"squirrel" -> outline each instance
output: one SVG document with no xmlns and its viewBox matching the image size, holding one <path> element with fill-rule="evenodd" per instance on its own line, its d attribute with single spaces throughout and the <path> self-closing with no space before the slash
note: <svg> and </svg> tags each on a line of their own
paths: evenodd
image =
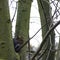
<svg viewBox="0 0 60 60">
<path fill-rule="evenodd" d="M 13 40 L 15 52 L 18 52 L 16 53 L 20 52 L 20 49 L 23 43 L 23 38 L 18 36 L 17 35 L 14 39 L 13 37 Z"/>
</svg>

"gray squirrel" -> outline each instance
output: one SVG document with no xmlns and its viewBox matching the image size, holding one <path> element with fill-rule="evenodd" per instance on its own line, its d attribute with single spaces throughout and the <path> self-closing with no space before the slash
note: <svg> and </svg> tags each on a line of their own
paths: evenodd
<svg viewBox="0 0 60 60">
<path fill-rule="evenodd" d="M 22 37 L 16 36 L 17 37 L 13 38 L 13 40 L 15 52 L 18 52 L 16 53 L 20 52 L 20 49 L 23 43 L 23 41 Z"/>
</svg>

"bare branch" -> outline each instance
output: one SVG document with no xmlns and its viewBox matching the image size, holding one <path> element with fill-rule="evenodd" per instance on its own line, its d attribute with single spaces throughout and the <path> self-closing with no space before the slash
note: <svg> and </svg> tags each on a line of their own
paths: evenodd
<svg viewBox="0 0 60 60">
<path fill-rule="evenodd" d="M 14 14 L 11 22 L 13 22 L 14 19 L 17 11 L 17 3 L 16 1 L 16 6 Z"/>
<path fill-rule="evenodd" d="M 37 55 L 41 50 L 46 41 L 46 40 L 49 35 L 60 23 L 60 21 L 58 21 L 54 26 L 49 29 L 49 31 L 48 31 L 43 39 L 43 40 L 39 48 L 33 57 L 32 60 L 34 60 Z"/>
</svg>

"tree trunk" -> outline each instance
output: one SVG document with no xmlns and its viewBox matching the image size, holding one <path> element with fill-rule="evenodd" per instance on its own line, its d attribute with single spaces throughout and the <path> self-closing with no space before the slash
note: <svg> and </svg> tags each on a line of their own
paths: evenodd
<svg viewBox="0 0 60 60">
<path fill-rule="evenodd" d="M 16 29 L 15 33 L 16 31 L 15 36 L 18 36 L 22 38 L 25 43 L 28 39 L 29 35 L 29 23 L 30 15 L 31 3 L 33 1 L 29 0 L 19 0 L 18 2 L 18 6 L 17 19 L 16 25 Z M 27 56 L 26 52 L 27 54 L 26 50 L 27 52 L 26 48 L 27 50 L 27 45 L 22 49 L 21 50 L 19 53 L 20 57 L 20 60 L 26 60 L 26 54 Z"/>
<path fill-rule="evenodd" d="M 49 2 L 48 4 L 49 0 L 45 1 L 41 0 L 38 0 L 39 14 L 40 12 L 41 22 L 41 26 L 45 26 L 43 27 L 42 28 L 42 38 L 43 38 L 49 29 L 52 22 L 50 16 L 51 13 L 49 7 L 50 9 L 49 4 Z M 51 33 L 47 39 L 47 42 L 45 44 L 42 49 L 42 53 L 47 46 L 48 48 L 46 52 L 42 58 L 42 60 L 46 60 L 46 59 L 50 60 L 54 60 L 54 52 L 50 51 L 49 57 L 48 55 L 51 44 L 50 45 L 50 41 L 51 39 L 52 47 L 51 49 L 53 49 L 55 44 L 55 38 L 54 40 L 55 36 L 54 38 L 55 35 L 53 30 L 52 35 Z M 51 28 L 53 25 L 52 23 L 52 25 Z"/>
<path fill-rule="evenodd" d="M 0 60 L 15 60 L 16 58 L 15 59 L 15 54 L 13 45 L 12 36 L 12 32 L 11 29 L 12 31 L 11 27 L 12 28 L 10 20 L 9 11 L 8 4 L 8 0 L 0 0 Z"/>
</svg>

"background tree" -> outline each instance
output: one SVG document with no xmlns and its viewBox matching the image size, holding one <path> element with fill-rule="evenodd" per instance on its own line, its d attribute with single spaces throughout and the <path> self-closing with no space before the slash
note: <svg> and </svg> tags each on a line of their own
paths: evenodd
<svg viewBox="0 0 60 60">
<path fill-rule="evenodd" d="M 51 15 L 52 17 L 51 13 L 50 8 L 49 0 L 45 1 L 41 0 L 38 0 L 38 5 L 41 19 L 41 26 L 45 26 L 43 27 L 42 28 L 42 37 L 43 39 L 45 35 L 50 28 L 51 27 L 53 26 L 53 21 L 51 19 Z M 52 32 L 49 36 L 48 38 L 47 36 L 47 41 L 44 45 L 42 49 L 42 53 L 45 49 L 46 47 L 47 49 L 47 50 L 42 58 L 42 60 L 46 60 L 46 59 L 50 60 L 54 60 L 54 56 L 55 54 L 56 53 L 52 52 L 52 49 L 54 49 L 55 43 L 55 36 L 54 38 L 55 35 L 53 30 Z M 48 51 L 50 50 L 51 48 L 51 51 Z M 51 44 L 52 44 L 52 45 L 51 46 Z"/>
</svg>

